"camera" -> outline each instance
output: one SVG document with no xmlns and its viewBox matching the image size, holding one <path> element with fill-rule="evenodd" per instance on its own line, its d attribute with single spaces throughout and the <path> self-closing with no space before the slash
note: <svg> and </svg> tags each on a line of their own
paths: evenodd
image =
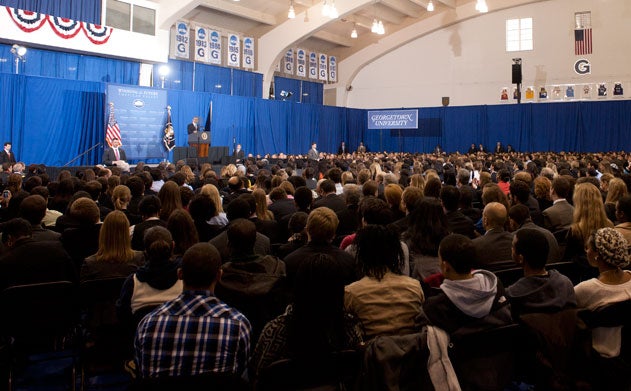
<svg viewBox="0 0 631 391">
<path fill-rule="evenodd" d="M 4 190 L 3 193 L 3 198 L 5 198 L 5 199 L 10 197 L 11 196 L 11 192 L 8 190 Z"/>
</svg>

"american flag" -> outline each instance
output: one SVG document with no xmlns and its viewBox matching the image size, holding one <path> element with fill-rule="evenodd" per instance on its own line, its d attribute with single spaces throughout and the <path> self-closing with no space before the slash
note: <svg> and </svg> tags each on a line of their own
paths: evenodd
<svg viewBox="0 0 631 391">
<path fill-rule="evenodd" d="M 575 37 L 575 55 L 581 55 L 592 54 L 592 28 L 585 28 L 583 29 L 574 29 Z"/>
<path fill-rule="evenodd" d="M 106 138 L 105 136 L 106 141 L 111 148 L 113 139 L 119 139 L 120 141 L 121 136 L 120 129 L 115 119 L 114 114 L 114 104 L 110 102 L 109 106 L 110 108 L 109 118 L 106 131 Z"/>
</svg>

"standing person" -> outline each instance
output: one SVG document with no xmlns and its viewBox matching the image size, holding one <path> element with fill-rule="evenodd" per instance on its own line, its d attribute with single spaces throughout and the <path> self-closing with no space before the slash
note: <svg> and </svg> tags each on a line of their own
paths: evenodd
<svg viewBox="0 0 631 391">
<path fill-rule="evenodd" d="M 183 282 L 183 293 L 159 307 L 144 318 L 138 326 L 135 342 L 136 361 L 140 376 L 144 378 L 155 378 L 181 376 L 191 376 L 207 373 L 229 373 L 240 375 L 245 371 L 249 359 L 251 327 L 249 321 L 243 314 L 219 300 L 214 293 L 215 288 L 222 275 L 221 258 L 215 247 L 207 243 L 198 243 L 187 250 L 183 257 L 181 267 L 178 271 L 178 276 Z"/>
<path fill-rule="evenodd" d="M 15 155 L 11 150 L 12 145 L 11 142 L 5 142 L 4 144 L 4 148 L 0 153 L 0 164 L 6 163 L 10 163 L 12 165 L 16 163 L 16 160 Z"/>
<path fill-rule="evenodd" d="M 188 134 L 192 134 L 197 132 L 200 131 L 199 126 L 199 117 L 195 116 L 194 118 L 193 116 L 192 122 L 187 125 L 187 132 Z"/>
<path fill-rule="evenodd" d="M 344 141 L 341 141 L 341 143 L 339 147 L 338 148 L 338 155 L 344 155 L 348 153 L 348 150 L 346 146 Z"/>
<path fill-rule="evenodd" d="M 242 161 L 245 157 L 245 154 L 242 148 L 241 144 L 237 144 L 234 150 L 232 156 L 234 164 L 235 163 Z"/>
<path fill-rule="evenodd" d="M 319 153 L 317 150 L 317 143 L 313 142 L 312 141 L 311 148 L 307 153 L 307 158 L 310 160 L 319 160 Z"/>
<path fill-rule="evenodd" d="M 112 146 L 105 149 L 103 157 L 103 164 L 107 166 L 116 165 L 117 162 L 124 162 L 127 160 L 125 150 L 120 146 L 122 145 L 120 139 L 114 138 L 112 141 Z"/>
<path fill-rule="evenodd" d="M 367 152 L 367 148 L 361 140 L 357 149 L 357 152 L 360 153 L 365 153 Z"/>
</svg>

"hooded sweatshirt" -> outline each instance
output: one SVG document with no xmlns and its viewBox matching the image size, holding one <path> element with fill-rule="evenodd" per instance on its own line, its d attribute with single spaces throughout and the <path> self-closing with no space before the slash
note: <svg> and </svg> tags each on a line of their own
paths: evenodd
<svg viewBox="0 0 631 391">
<path fill-rule="evenodd" d="M 517 282 L 506 289 L 506 293 L 508 298 L 511 303 L 513 314 L 519 314 L 533 312 L 555 312 L 570 307 L 575 307 L 577 303 L 572 282 L 565 276 L 555 270 L 550 270 L 546 276 L 532 276 L 520 278 Z"/>
<path fill-rule="evenodd" d="M 441 284 L 439 293 L 428 298 L 423 306 L 424 314 L 431 324 L 439 327 L 451 334 L 463 327 L 485 328 L 505 325 L 513 323 L 510 313 L 510 306 L 504 294 L 504 290 L 500 282 L 494 274 L 485 270 L 478 270 L 472 273 L 473 277 L 465 280 L 451 280 L 447 279 Z"/>
</svg>

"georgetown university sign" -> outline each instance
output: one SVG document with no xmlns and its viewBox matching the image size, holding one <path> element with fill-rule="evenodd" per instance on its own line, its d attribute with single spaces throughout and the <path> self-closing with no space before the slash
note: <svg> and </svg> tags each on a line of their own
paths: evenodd
<svg viewBox="0 0 631 391">
<path fill-rule="evenodd" d="M 418 109 L 411 109 L 409 110 L 390 110 L 368 111 L 368 129 L 418 129 Z"/>
</svg>

